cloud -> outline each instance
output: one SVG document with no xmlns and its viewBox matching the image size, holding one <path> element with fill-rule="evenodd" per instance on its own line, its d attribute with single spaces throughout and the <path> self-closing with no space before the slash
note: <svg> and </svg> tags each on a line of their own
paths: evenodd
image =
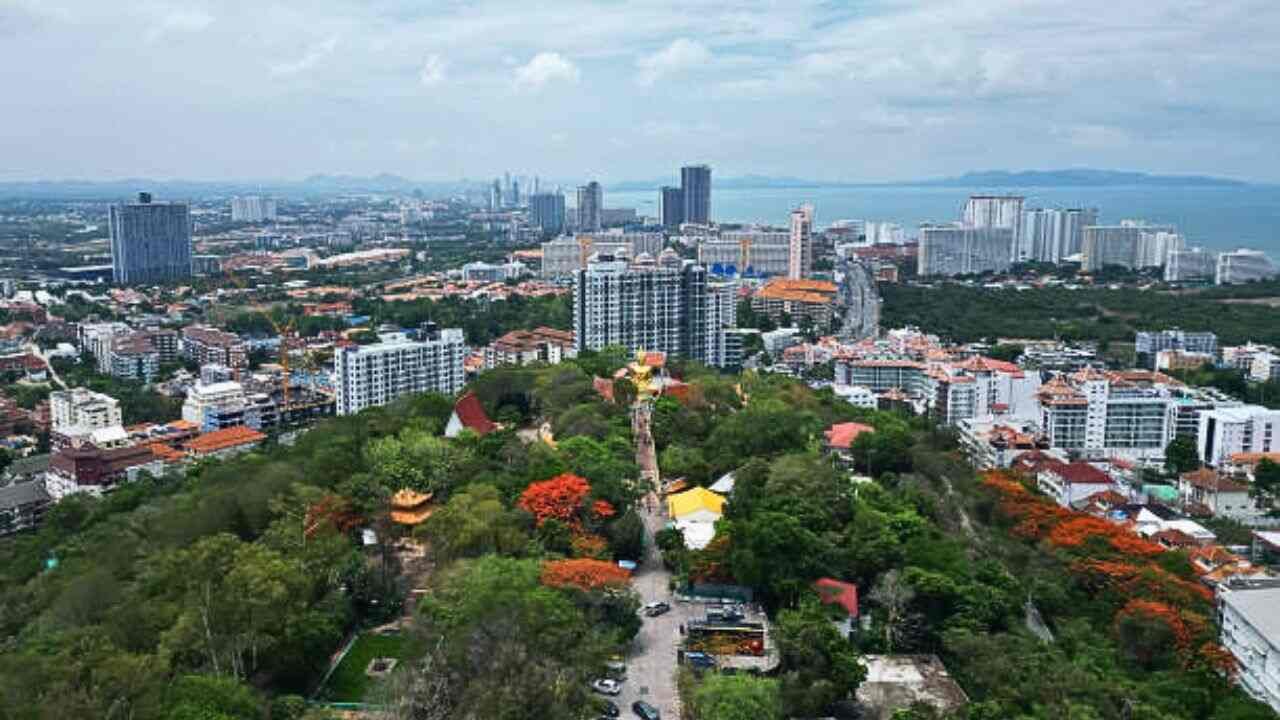
<svg viewBox="0 0 1280 720">
<path fill-rule="evenodd" d="M 210 26 L 215 21 L 213 16 L 201 10 L 176 10 L 168 13 L 146 32 L 145 39 L 147 43 L 155 43 L 166 35 L 173 33 L 200 32 Z"/>
<path fill-rule="evenodd" d="M 419 73 L 419 80 L 422 85 L 426 87 L 433 87 L 438 85 L 445 81 L 446 62 L 437 54 L 431 54 L 426 59 Z"/>
<path fill-rule="evenodd" d="M 334 52 L 339 39 L 335 36 L 330 37 L 310 47 L 305 54 L 295 60 L 276 64 L 270 67 L 270 75 L 280 77 L 286 77 L 296 75 L 310 69 L 326 57 Z"/>
<path fill-rule="evenodd" d="M 678 38 L 665 48 L 657 53 L 639 58 L 636 63 L 639 73 L 636 81 L 643 86 L 650 86 L 663 76 L 706 65 L 712 60 L 712 54 L 704 44 L 685 38 Z"/>
<path fill-rule="evenodd" d="M 557 81 L 576 84 L 580 78 L 580 71 L 575 64 L 557 52 L 539 52 L 526 64 L 517 68 L 515 72 L 515 84 L 518 89 L 538 91 L 548 84 Z"/>
</svg>

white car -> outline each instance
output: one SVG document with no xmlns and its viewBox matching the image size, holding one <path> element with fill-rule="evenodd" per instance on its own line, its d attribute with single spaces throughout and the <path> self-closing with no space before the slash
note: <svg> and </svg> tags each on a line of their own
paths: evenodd
<svg viewBox="0 0 1280 720">
<path fill-rule="evenodd" d="M 615 696 L 621 693 L 621 684 L 616 680 L 605 678 L 595 680 L 591 684 L 591 689 L 598 693 L 611 696 Z"/>
</svg>

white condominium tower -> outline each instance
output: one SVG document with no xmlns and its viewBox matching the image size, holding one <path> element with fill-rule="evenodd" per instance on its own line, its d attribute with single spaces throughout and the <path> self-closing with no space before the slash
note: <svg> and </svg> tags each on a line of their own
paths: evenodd
<svg viewBox="0 0 1280 720">
<path fill-rule="evenodd" d="M 957 224 L 945 226 L 922 226 L 920 230 L 920 242 L 918 254 L 918 273 L 923 276 L 932 275 L 952 276 L 1004 271 L 1010 267 L 1013 241 L 1013 229 L 1006 227 L 975 227 Z"/>
<path fill-rule="evenodd" d="M 381 334 L 377 344 L 338 348 L 335 357 L 337 380 L 337 415 L 352 415 L 368 407 L 385 405 L 402 396 L 433 391 L 450 396 L 460 390 L 464 383 L 464 335 L 461 329 L 438 330 L 430 323 L 416 331 Z"/>
<path fill-rule="evenodd" d="M 689 262 L 678 268 L 653 264 L 628 266 L 625 260 L 601 254 L 591 259 L 587 267 L 576 274 L 574 289 L 574 326 L 577 349 L 581 352 L 616 345 L 632 350 L 653 350 L 706 362 L 710 343 L 708 336 L 733 321 L 728 298 L 721 294 L 728 291 L 717 285 L 709 289 L 705 267 Z M 714 319 L 710 314 L 712 293 L 716 295 Z"/>
<path fill-rule="evenodd" d="M 1277 268 L 1267 255 L 1260 251 L 1247 249 L 1240 249 L 1222 253 L 1218 256 L 1215 279 L 1217 284 L 1233 284 L 1268 279 L 1278 274 Z"/>
<path fill-rule="evenodd" d="M 787 278 L 792 279 L 801 279 L 807 276 L 812 270 L 813 252 L 813 233 L 814 207 L 810 204 L 804 204 L 790 213 L 790 231 L 788 265 Z"/>
<path fill-rule="evenodd" d="M 1009 228 L 1012 232 L 1011 261 L 1016 262 L 1030 258 L 1031 249 L 1022 245 L 1023 233 L 1022 229 L 1024 197 L 1012 195 L 971 195 L 967 201 L 963 213 L 962 219 L 965 225 L 980 228 Z"/>
<path fill-rule="evenodd" d="M 1097 224 L 1098 210 L 1093 208 L 1052 209 L 1034 208 L 1023 212 L 1021 247 L 1027 248 L 1029 254 L 1026 259 L 1055 264 L 1070 256 L 1078 254 L 1081 250 L 1084 227 Z"/>
</svg>

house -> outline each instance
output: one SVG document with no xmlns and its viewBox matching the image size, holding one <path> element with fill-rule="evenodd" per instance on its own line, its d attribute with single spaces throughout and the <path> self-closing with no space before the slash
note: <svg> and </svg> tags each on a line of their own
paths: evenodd
<svg viewBox="0 0 1280 720">
<path fill-rule="evenodd" d="M 183 446 L 188 456 L 194 458 L 227 458 L 256 448 L 267 437 L 262 433 L 246 426 L 236 426 L 201 434 L 186 442 Z"/>
<path fill-rule="evenodd" d="M 824 445 L 827 451 L 833 454 L 844 464 L 853 464 L 852 446 L 857 437 L 865 433 L 873 433 L 876 429 L 869 425 L 853 422 L 834 424 L 824 432 Z"/>
<path fill-rule="evenodd" d="M 1253 697 L 1280 714 L 1280 583 L 1270 582 L 1246 583 L 1227 583 L 1218 588 L 1217 597 L 1221 645 L 1233 655 L 1237 664 L 1236 678 L 1240 687 Z"/>
<path fill-rule="evenodd" d="M 1207 468 L 1201 468 L 1180 476 L 1178 486 L 1178 491 L 1185 506 L 1202 506 L 1210 516 L 1224 517 L 1238 521 L 1247 521 L 1261 516 L 1265 513 L 1250 496 L 1249 486 L 1231 479 L 1218 471 Z"/>
<path fill-rule="evenodd" d="M 689 490 L 666 496 L 668 516 L 683 534 L 686 546 L 692 549 L 702 549 L 715 537 L 715 523 L 723 516 L 723 507 L 726 501 L 724 497 L 705 488 L 697 487 Z"/>
<path fill-rule="evenodd" d="M 1221 468 L 1225 474 L 1236 476 L 1243 476 L 1252 483 L 1258 466 L 1262 460 L 1267 460 L 1280 466 L 1280 452 L 1247 452 L 1232 454 Z"/>
<path fill-rule="evenodd" d="M 830 578 L 821 578 L 812 584 L 819 596 L 820 603 L 833 606 L 839 609 L 840 618 L 833 621 L 843 637 L 850 638 L 856 626 L 859 616 L 858 594 L 856 585 Z"/>
<path fill-rule="evenodd" d="M 1115 490 L 1116 485 L 1109 475 L 1086 462 L 1073 462 L 1071 463 L 1055 463 L 1044 466 L 1036 475 L 1037 487 L 1064 507 L 1069 507 L 1078 501 L 1107 490 Z"/>
<path fill-rule="evenodd" d="M 0 537 L 28 530 L 36 529 L 40 524 L 46 511 L 52 503 L 52 499 L 45 489 L 43 481 L 19 483 L 0 488 Z"/>
<path fill-rule="evenodd" d="M 1176 517 L 1148 525 L 1140 525 L 1134 529 L 1137 534 L 1154 542 L 1158 542 L 1166 547 L 1191 547 L 1191 545 L 1178 545 L 1188 539 L 1196 545 L 1201 546 L 1207 546 L 1216 542 L 1216 534 L 1192 520 L 1180 517 Z M 1171 534 L 1167 531 L 1177 531 L 1177 534 Z"/>
<path fill-rule="evenodd" d="M 457 437 L 464 430 L 470 430 L 482 436 L 499 428 L 487 415 L 478 397 L 473 392 L 467 392 L 460 397 L 455 404 L 453 412 L 445 428 L 445 436 L 451 438 Z"/>
</svg>

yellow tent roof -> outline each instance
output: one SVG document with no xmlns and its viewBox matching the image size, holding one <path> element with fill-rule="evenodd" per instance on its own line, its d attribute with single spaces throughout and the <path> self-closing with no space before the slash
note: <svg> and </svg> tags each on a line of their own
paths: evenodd
<svg viewBox="0 0 1280 720">
<path fill-rule="evenodd" d="M 695 487 L 694 489 L 668 496 L 667 499 L 669 516 L 673 518 L 679 518 L 692 513 L 705 510 L 719 515 L 723 515 L 723 506 L 726 501 L 724 497 L 702 487 Z"/>
</svg>

